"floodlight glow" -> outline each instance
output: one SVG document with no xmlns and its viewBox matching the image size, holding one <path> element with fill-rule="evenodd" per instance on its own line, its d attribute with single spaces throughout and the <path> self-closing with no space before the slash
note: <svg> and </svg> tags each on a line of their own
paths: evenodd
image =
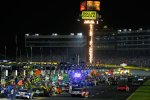
<svg viewBox="0 0 150 100">
<path fill-rule="evenodd" d="M 57 33 L 53 33 L 52 36 L 57 36 L 58 34 Z"/>
<path fill-rule="evenodd" d="M 76 73 L 75 72 L 74 77 L 80 78 L 81 77 L 81 73 Z"/>
<path fill-rule="evenodd" d="M 6 76 L 8 76 L 8 70 L 6 70 Z"/>
<path fill-rule="evenodd" d="M 24 70 L 24 75 L 26 75 L 26 70 Z"/>
<path fill-rule="evenodd" d="M 123 67 L 127 66 L 127 64 L 126 63 L 122 63 L 122 64 L 119 65 Z"/>
<path fill-rule="evenodd" d="M 130 73 L 130 71 L 129 70 L 125 70 L 124 73 Z"/>
<path fill-rule="evenodd" d="M 15 73 L 16 77 L 18 75 L 18 71 L 16 69 Z"/>
<path fill-rule="evenodd" d="M 95 21 L 93 20 L 86 20 L 85 19 L 84 24 L 95 24 Z"/>
<path fill-rule="evenodd" d="M 39 36 L 39 34 L 35 34 L 35 36 Z"/>
<path fill-rule="evenodd" d="M 77 33 L 78 36 L 82 36 L 82 33 Z"/>
<path fill-rule="evenodd" d="M 25 34 L 25 36 L 29 36 L 29 34 Z"/>
<path fill-rule="evenodd" d="M 70 35 L 74 35 L 74 33 L 70 33 Z"/>
</svg>

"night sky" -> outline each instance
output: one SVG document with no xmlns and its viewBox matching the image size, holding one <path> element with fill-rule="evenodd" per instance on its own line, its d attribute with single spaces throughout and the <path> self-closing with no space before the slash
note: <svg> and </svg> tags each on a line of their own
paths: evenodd
<svg viewBox="0 0 150 100">
<path fill-rule="evenodd" d="M 0 4 L 1 21 L 0 22 L 1 26 L 0 33 L 1 34 L 0 39 L 0 54 L 4 54 L 4 49 L 5 45 L 7 46 L 8 54 L 8 55 L 15 54 L 15 37 L 17 34 L 18 38 L 18 44 L 20 48 L 24 48 L 24 34 L 26 33 L 35 34 L 33 33 L 46 34 L 50 34 L 54 32 L 60 34 L 68 34 L 72 32 L 75 33 L 79 32 L 83 32 L 88 29 L 88 27 L 82 23 L 77 21 L 78 20 L 80 11 L 79 10 L 79 5 L 81 1 L 82 0 L 65 0 L 67 1 L 55 0 L 56 1 L 49 0 L 48 2 L 40 1 L 31 2 L 24 0 L 26 1 L 20 1 L 22 0 L 16 2 L 14 0 L 10 1 L 2 2 Z M 141 27 L 146 28 L 150 28 L 150 18 L 149 11 L 150 7 L 148 1 L 149 0 L 144 0 L 138 1 L 140 0 L 101 0 L 101 11 L 98 13 L 103 16 L 102 17 L 103 21 L 99 26 L 107 25 L 110 28 L 118 29 L 121 28 L 126 28 L 137 29 Z"/>
</svg>

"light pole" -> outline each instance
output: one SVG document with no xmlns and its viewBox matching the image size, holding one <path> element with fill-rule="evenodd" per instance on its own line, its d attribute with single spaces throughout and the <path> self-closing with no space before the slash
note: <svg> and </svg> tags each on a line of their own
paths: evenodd
<svg viewBox="0 0 150 100">
<path fill-rule="evenodd" d="M 32 61 L 32 47 L 30 47 L 31 51 L 31 63 Z"/>
<path fill-rule="evenodd" d="M 20 50 L 20 61 L 22 61 L 21 49 Z"/>
<path fill-rule="evenodd" d="M 15 38 L 16 46 L 16 60 L 17 62 L 17 57 L 18 47 L 17 38 L 17 34 Z"/>
<path fill-rule="evenodd" d="M 28 57 L 29 59 L 28 55 L 28 51 L 26 47 L 26 57 L 28 62 Z"/>
<path fill-rule="evenodd" d="M 94 29 L 93 31 L 94 27 L 94 24 L 98 24 L 98 18 L 100 18 L 99 14 L 98 13 L 100 10 L 100 3 L 101 5 L 100 1 L 90 0 L 92 1 L 85 0 L 87 1 L 82 1 L 80 4 L 80 11 L 82 12 L 80 16 L 82 17 L 82 20 L 84 20 L 84 24 L 88 24 L 90 28 L 89 33 L 89 39 L 90 37 L 89 45 L 88 54 L 89 54 L 88 58 L 88 62 L 91 64 L 92 64 L 94 60 L 93 56 L 95 55 L 93 53 L 94 49 L 93 51 L 94 47 L 93 45 L 94 37 L 93 39 L 94 35 L 93 37 Z"/>
<path fill-rule="evenodd" d="M 78 55 L 78 66 L 80 62 L 79 54 Z"/>
<path fill-rule="evenodd" d="M 6 61 L 7 52 L 7 48 L 5 44 L 5 59 Z"/>
<path fill-rule="evenodd" d="M 42 61 L 42 48 L 40 46 L 40 50 L 41 58 L 41 63 Z"/>
</svg>

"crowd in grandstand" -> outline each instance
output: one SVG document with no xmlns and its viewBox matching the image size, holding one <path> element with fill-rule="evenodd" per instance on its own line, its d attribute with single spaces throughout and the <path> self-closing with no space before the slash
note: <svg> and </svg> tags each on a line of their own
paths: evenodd
<svg viewBox="0 0 150 100">
<path fill-rule="evenodd" d="M 123 63 L 126 63 L 128 65 L 140 67 L 150 67 L 150 53 L 145 52 L 145 54 L 141 53 L 141 54 L 132 53 L 131 55 L 130 51 L 128 54 L 123 52 L 123 53 L 106 52 L 102 52 L 101 54 L 98 54 L 94 56 L 94 63 L 106 64 L 110 64 L 119 65 Z M 44 55 L 35 55 L 37 56 L 32 56 L 32 58 L 30 56 L 28 58 L 26 57 L 19 58 L 18 56 L 18 61 L 31 61 L 31 58 L 32 60 L 33 61 L 49 61 L 64 62 L 68 62 L 76 64 L 78 63 L 78 58 L 77 56 L 65 55 L 57 55 L 53 56 L 47 55 L 48 56 Z M 80 63 L 81 61 L 85 61 L 84 59 L 80 58 L 79 59 Z"/>
<path fill-rule="evenodd" d="M 132 58 L 128 57 L 99 57 L 98 61 L 103 64 L 112 64 L 121 65 L 119 64 L 126 63 L 128 65 L 142 67 L 149 67 L 150 65 L 150 58 L 146 57 L 137 57 L 139 58 L 135 57 Z"/>
<path fill-rule="evenodd" d="M 96 57 L 96 61 L 97 61 L 104 64 L 115 64 L 119 65 L 123 63 L 126 63 L 128 65 L 140 67 L 150 67 L 150 59 L 149 54 L 150 56 L 149 52 L 135 52 L 137 51 L 133 52 L 129 52 L 131 51 L 125 52 L 126 51 L 119 52 L 113 51 L 115 52 L 102 52 L 102 53 L 97 55 Z"/>
</svg>

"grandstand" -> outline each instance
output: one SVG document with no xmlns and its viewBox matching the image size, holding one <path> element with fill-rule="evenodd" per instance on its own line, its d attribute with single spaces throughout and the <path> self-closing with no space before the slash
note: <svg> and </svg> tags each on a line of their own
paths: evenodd
<svg viewBox="0 0 150 100">
<path fill-rule="evenodd" d="M 41 35 L 37 34 L 33 35 L 26 34 L 25 37 L 25 47 L 28 49 L 26 50 L 30 53 L 28 54 L 31 58 L 31 49 L 32 51 L 32 61 L 53 61 L 68 62 L 77 63 L 78 59 L 80 59 L 80 61 L 85 61 L 86 59 L 85 49 L 86 47 L 86 36 L 83 36 L 82 33 L 76 33 L 78 34 L 70 33 L 70 35 L 59 35 L 56 33 L 51 34 L 53 35 Z"/>
<path fill-rule="evenodd" d="M 126 29 L 120 30 L 107 30 L 107 29 L 99 31 L 95 31 L 94 34 L 94 63 L 113 64 L 115 64 L 119 65 L 122 63 L 126 63 L 129 65 L 144 67 L 150 67 L 150 57 L 149 59 L 150 53 L 150 30 L 144 30 L 141 28 L 137 29 L 139 30 Z M 76 35 L 72 34 L 68 35 L 60 35 L 55 34 L 51 35 L 48 35 L 44 36 L 40 35 L 36 36 L 37 35 L 26 35 L 25 38 L 25 46 L 28 50 L 28 54 L 30 58 L 31 47 L 32 47 L 33 55 L 33 60 L 38 61 L 36 60 L 42 59 L 40 60 L 44 61 L 52 60 L 50 61 L 70 62 L 77 63 L 78 55 L 80 56 L 80 61 L 86 61 L 87 51 L 87 46 L 88 42 L 87 41 L 87 37 L 83 35 Z M 41 54 L 42 51 L 42 56 Z"/>
<path fill-rule="evenodd" d="M 150 53 L 150 30 L 144 30 L 141 28 L 140 28 L 137 30 L 125 29 L 116 31 L 114 30 L 103 30 L 99 32 L 95 33 L 96 34 L 95 37 L 95 54 L 96 52 L 95 56 L 96 62 L 111 64 L 120 64 L 124 62 L 128 64 L 128 65 L 141 66 L 150 66 L 150 57 L 149 59 Z"/>
</svg>

